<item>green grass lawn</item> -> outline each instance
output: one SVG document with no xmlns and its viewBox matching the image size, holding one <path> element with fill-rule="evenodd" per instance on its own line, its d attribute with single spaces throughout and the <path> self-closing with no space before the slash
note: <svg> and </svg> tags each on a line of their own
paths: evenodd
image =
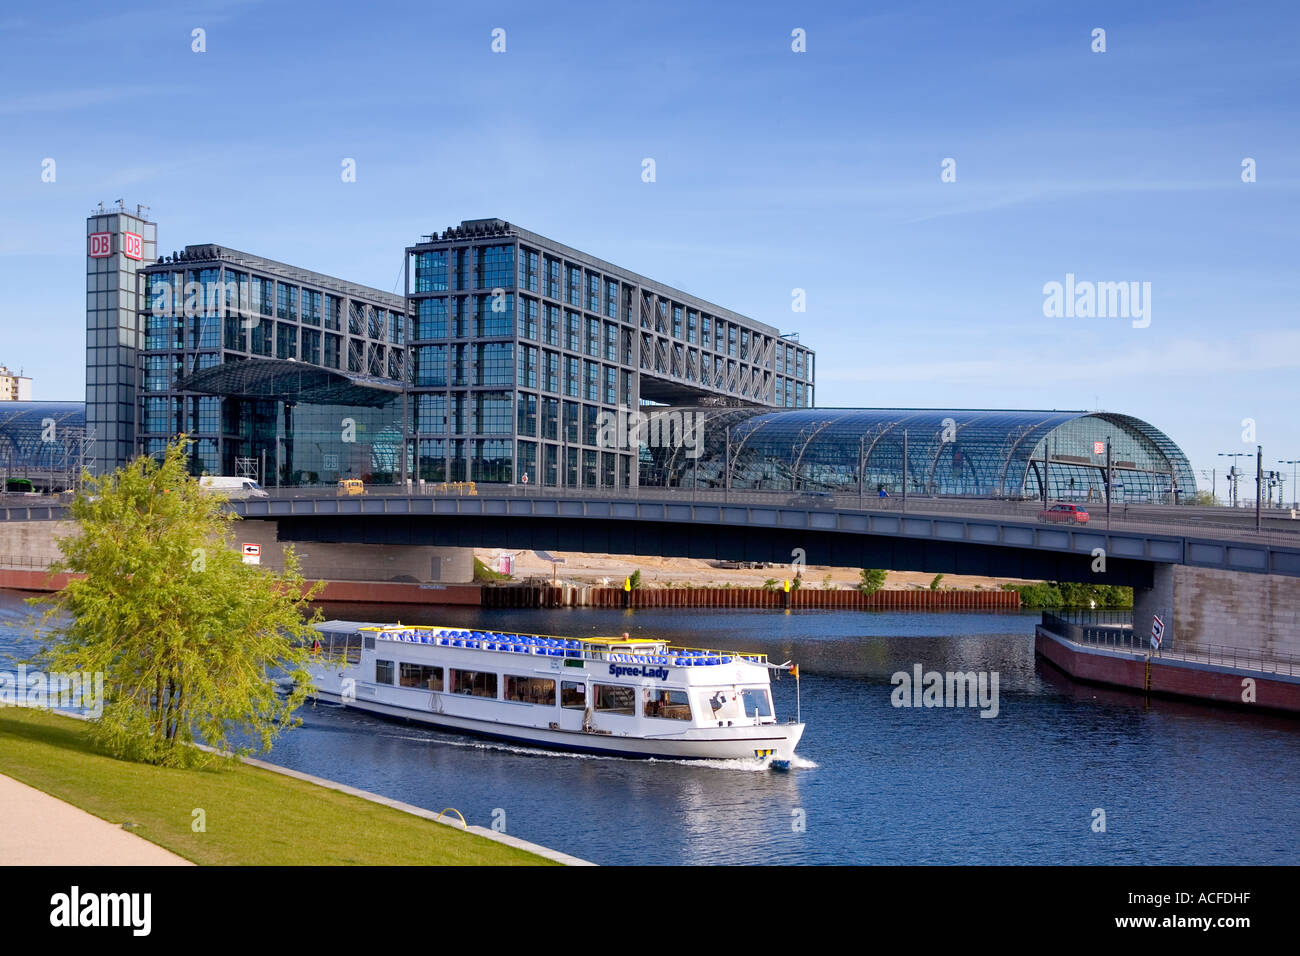
<svg viewBox="0 0 1300 956">
<path fill-rule="evenodd" d="M 210 770 L 183 770 L 126 762 L 104 755 L 88 740 L 84 722 L 43 711 L 0 707 L 0 772 L 114 823 L 135 823 L 131 831 L 198 864 L 311 865 L 352 864 L 549 865 L 550 860 L 374 803 L 240 763 Z M 196 807 L 206 812 L 206 833 L 190 829 Z"/>
</svg>

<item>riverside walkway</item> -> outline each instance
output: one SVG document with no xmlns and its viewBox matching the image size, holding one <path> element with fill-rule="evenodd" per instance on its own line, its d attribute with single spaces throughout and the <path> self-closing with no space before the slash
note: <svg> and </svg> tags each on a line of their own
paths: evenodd
<svg viewBox="0 0 1300 956">
<path fill-rule="evenodd" d="M 116 825 L 7 776 L 0 775 L 0 865 L 123 866 L 189 866 L 191 862 Z"/>
</svg>

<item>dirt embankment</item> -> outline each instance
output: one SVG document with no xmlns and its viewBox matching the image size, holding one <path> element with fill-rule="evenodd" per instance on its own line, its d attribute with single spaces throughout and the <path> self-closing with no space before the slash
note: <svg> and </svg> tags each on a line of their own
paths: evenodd
<svg viewBox="0 0 1300 956">
<path fill-rule="evenodd" d="M 639 569 L 642 587 L 705 586 L 761 587 L 769 578 L 780 582 L 795 575 L 790 564 L 753 568 L 722 567 L 724 562 L 697 559 L 561 552 L 545 552 L 564 561 L 555 565 L 532 551 L 505 551 L 498 549 L 478 549 L 474 554 L 490 568 L 497 571 L 499 557 L 504 554 L 514 557 L 513 580 L 520 581 L 535 578 L 555 579 L 559 583 L 621 585 L 626 577 Z M 802 569 L 803 586 L 835 589 L 855 587 L 860 581 L 860 570 L 809 565 Z M 963 590 L 998 589 L 1005 583 L 1033 583 L 1020 579 L 944 574 L 938 587 Z M 885 589 L 929 588 L 936 575 L 928 572 L 889 571 Z"/>
</svg>

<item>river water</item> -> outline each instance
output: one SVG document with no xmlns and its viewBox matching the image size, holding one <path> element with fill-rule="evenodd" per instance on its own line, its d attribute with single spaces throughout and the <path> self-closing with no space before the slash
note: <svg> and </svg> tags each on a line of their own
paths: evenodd
<svg viewBox="0 0 1300 956">
<path fill-rule="evenodd" d="M 802 717 L 807 725 L 796 768 L 784 774 L 741 762 L 697 763 L 566 755 L 486 742 L 325 706 L 304 709 L 304 726 L 282 737 L 266 760 L 439 811 L 454 806 L 474 825 L 503 825 L 506 832 L 598 863 L 709 864 L 854 864 L 961 863 L 1182 864 L 1300 863 L 1300 722 L 1074 684 L 1033 656 L 1034 613 L 757 612 L 698 610 L 493 610 L 328 605 L 326 617 L 383 622 L 426 623 L 577 636 L 629 632 L 691 645 L 758 651 L 800 664 Z M 924 671 L 985 672 L 998 675 L 998 715 L 985 719 L 978 707 L 894 707 L 892 677 L 921 664 Z M 21 595 L 0 591 L 0 653 L 31 653 Z M 787 676 L 772 686 L 778 717 L 795 715 L 796 682 Z"/>
</svg>

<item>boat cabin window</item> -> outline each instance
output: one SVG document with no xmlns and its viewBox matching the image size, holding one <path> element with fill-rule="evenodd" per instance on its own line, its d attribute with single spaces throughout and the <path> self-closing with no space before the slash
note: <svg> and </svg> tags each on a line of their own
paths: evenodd
<svg viewBox="0 0 1300 956">
<path fill-rule="evenodd" d="M 390 660 L 376 660 L 375 683 L 392 685 L 394 676 L 394 662 Z"/>
<path fill-rule="evenodd" d="M 758 717 L 772 717 L 772 708 L 769 694 L 766 689 L 758 688 L 749 688 L 742 691 L 744 709 L 747 716 Z"/>
<path fill-rule="evenodd" d="M 644 704 L 643 708 L 645 716 L 664 719 L 691 720 L 691 715 L 688 694 L 683 690 L 672 690 L 660 688 L 645 688 L 643 698 Z"/>
<path fill-rule="evenodd" d="M 635 688 L 629 686 L 594 684 L 595 698 L 595 710 L 601 712 L 631 715 L 635 715 Z"/>
<path fill-rule="evenodd" d="M 400 663 L 400 687 L 416 687 L 439 691 L 443 691 L 443 668 L 439 666 L 431 666 L 405 662 Z"/>
<path fill-rule="evenodd" d="M 586 686 L 584 682 L 562 681 L 561 686 L 561 706 L 565 708 L 578 709 L 586 709 Z"/>
<path fill-rule="evenodd" d="M 702 691 L 697 698 L 702 708 L 702 713 L 705 720 L 721 721 L 738 719 L 743 716 L 737 694 L 730 688 L 725 689 Z"/>
<path fill-rule="evenodd" d="M 505 700 L 554 706 L 555 702 L 555 680 L 546 678 L 505 675 Z"/>
<path fill-rule="evenodd" d="M 497 698 L 497 674 L 490 672 L 478 672 L 452 669 L 451 674 L 451 689 L 453 693 L 492 698 Z"/>
</svg>

